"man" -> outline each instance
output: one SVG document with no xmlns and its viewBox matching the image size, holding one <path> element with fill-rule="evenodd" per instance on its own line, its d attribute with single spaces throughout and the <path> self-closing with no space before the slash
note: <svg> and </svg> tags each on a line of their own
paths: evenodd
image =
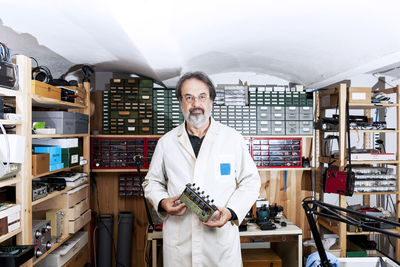
<svg viewBox="0 0 400 267">
<path fill-rule="evenodd" d="M 185 122 L 166 134 L 159 140 L 152 158 L 148 173 L 143 184 L 146 196 L 153 206 L 157 208 L 159 214 L 163 219 L 163 246 L 164 266 L 168 267 L 205 266 L 203 267 L 218 266 L 226 267 L 242 266 L 238 226 L 259 195 L 260 179 L 256 166 L 251 158 L 242 136 L 235 130 L 219 123 L 211 118 L 212 105 L 216 95 L 214 86 L 211 81 L 203 72 L 186 73 L 178 82 L 176 89 L 176 95 L 180 103 Z M 192 212 L 186 208 L 185 204 L 178 201 L 187 183 L 194 183 L 203 190 L 213 199 L 219 213 L 211 219 L 204 223 Z"/>
</svg>

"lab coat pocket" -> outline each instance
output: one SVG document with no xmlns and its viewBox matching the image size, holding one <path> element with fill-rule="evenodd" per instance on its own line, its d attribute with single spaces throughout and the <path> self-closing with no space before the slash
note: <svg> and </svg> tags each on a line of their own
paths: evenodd
<svg viewBox="0 0 400 267">
<path fill-rule="evenodd" d="M 234 176 L 235 171 L 234 164 L 234 157 L 231 155 L 217 155 L 215 159 L 215 171 L 218 177 L 225 178 L 229 178 L 233 176 Z"/>
<path fill-rule="evenodd" d="M 219 228 L 217 228 L 217 237 L 218 237 L 217 241 L 221 247 L 228 247 L 232 246 L 233 243 L 234 245 L 235 237 L 235 229 L 233 229 L 233 227 L 230 222 L 227 222 L 223 227 Z"/>
<path fill-rule="evenodd" d="M 175 247 L 179 242 L 180 230 L 181 226 L 181 222 L 179 219 L 183 218 L 179 216 L 169 216 L 164 222 L 163 233 L 163 237 L 165 244 L 171 246 Z"/>
</svg>

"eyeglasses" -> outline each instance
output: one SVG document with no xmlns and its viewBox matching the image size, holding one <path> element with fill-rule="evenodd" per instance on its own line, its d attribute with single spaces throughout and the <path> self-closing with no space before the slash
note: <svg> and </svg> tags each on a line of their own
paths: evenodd
<svg viewBox="0 0 400 267">
<path fill-rule="evenodd" d="M 192 95 L 188 94 L 183 97 L 184 101 L 191 104 L 195 102 L 195 99 L 197 99 L 201 102 L 206 102 L 206 100 L 210 97 L 207 94 L 204 93 L 200 94 L 200 95 L 196 97 Z"/>
</svg>

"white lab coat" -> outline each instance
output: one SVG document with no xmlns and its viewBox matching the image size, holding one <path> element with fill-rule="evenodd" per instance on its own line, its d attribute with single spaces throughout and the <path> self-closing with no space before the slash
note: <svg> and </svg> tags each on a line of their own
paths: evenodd
<svg viewBox="0 0 400 267">
<path fill-rule="evenodd" d="M 195 183 L 208 195 L 215 200 L 215 205 L 230 208 L 236 213 L 238 220 L 234 222 L 229 222 L 220 228 L 212 228 L 202 225 L 198 217 L 188 209 L 183 216 L 171 216 L 164 213 L 159 213 L 163 220 L 163 251 L 164 267 L 185 267 L 189 266 L 204 267 L 218 266 L 225 267 L 242 266 L 238 225 L 243 219 L 259 195 L 260 185 L 260 177 L 242 136 L 235 130 L 211 119 L 211 124 L 202 143 L 197 159 L 196 158 L 186 130 L 184 123 L 167 133 L 159 140 L 152 158 L 148 173 L 143 184 L 146 197 L 156 209 L 160 201 L 165 198 L 181 194 L 188 183 Z M 228 163 L 231 168 L 221 170 L 221 163 Z"/>
</svg>

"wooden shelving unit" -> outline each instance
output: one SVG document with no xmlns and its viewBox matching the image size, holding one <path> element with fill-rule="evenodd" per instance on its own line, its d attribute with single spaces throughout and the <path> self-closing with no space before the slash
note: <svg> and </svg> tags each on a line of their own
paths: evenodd
<svg viewBox="0 0 400 267">
<path fill-rule="evenodd" d="M 56 173 L 64 171 L 69 171 L 76 168 L 83 167 L 87 166 L 89 164 L 84 164 L 86 165 L 80 165 L 68 168 L 64 168 L 49 172 L 43 173 L 36 175 L 32 175 L 32 178 L 37 178 L 42 177 L 47 175 Z"/>
<path fill-rule="evenodd" d="M 72 138 L 87 137 L 90 135 L 88 134 L 34 134 L 33 133 L 32 138 L 40 139 L 38 138 Z"/>
<path fill-rule="evenodd" d="M 9 120 L 0 119 L 0 123 L 4 125 L 21 125 L 22 123 L 21 121 L 17 121 Z"/>
<path fill-rule="evenodd" d="M 339 129 L 335 131 L 328 131 L 316 130 L 316 157 L 317 177 L 321 177 L 322 173 L 321 169 L 324 164 L 331 164 L 338 167 L 339 170 L 343 170 L 348 163 L 347 154 L 346 110 L 347 88 L 346 84 L 341 84 L 336 88 L 317 92 L 316 100 L 316 117 L 325 117 L 326 110 L 331 109 L 336 109 L 339 115 Z M 371 195 L 380 195 L 393 194 L 397 197 L 396 204 L 396 222 L 400 217 L 399 209 L 400 205 L 399 197 L 400 187 L 399 175 L 400 171 L 400 134 L 399 130 L 400 120 L 400 109 L 399 104 L 400 90 L 400 86 L 388 89 L 378 90 L 387 94 L 396 94 L 395 98 L 398 103 L 390 104 L 349 104 L 350 112 L 355 109 L 359 110 L 363 110 L 365 116 L 371 119 L 371 109 L 382 108 L 391 108 L 396 110 L 396 129 L 384 130 L 351 130 L 349 134 L 363 134 L 364 148 L 369 149 L 370 148 L 371 135 L 376 134 L 382 136 L 386 134 L 395 134 L 396 138 L 396 160 L 384 161 L 358 161 L 352 160 L 352 165 L 366 165 L 387 164 L 395 167 L 397 179 L 397 188 L 396 192 L 381 192 L 359 193 L 354 193 L 354 195 L 362 195 L 362 205 L 369 205 Z M 339 235 L 339 246 L 341 249 L 341 257 L 346 257 L 347 239 L 347 235 L 365 235 L 380 234 L 373 232 L 348 232 L 347 227 L 345 223 L 337 223 L 333 225 L 331 222 L 323 218 L 318 218 L 318 224 L 331 231 Z M 339 154 L 337 159 L 321 156 L 322 139 L 325 132 L 338 132 Z M 321 98 L 328 95 L 337 97 L 338 106 L 323 106 Z M 347 207 L 346 196 L 339 195 L 339 206 L 343 208 Z M 400 259 L 400 242 L 398 238 L 395 247 L 395 254 L 398 262 Z M 323 199 L 322 185 L 318 184 L 316 195 L 318 199 Z M 398 229 L 394 229 L 389 231 L 400 233 Z"/>
<path fill-rule="evenodd" d="M 36 107 L 45 108 L 55 108 L 67 111 L 79 112 L 89 115 L 90 87 L 89 83 L 83 83 L 83 87 L 86 92 L 86 105 L 67 102 L 37 95 L 33 95 L 32 88 L 38 81 L 31 81 L 31 59 L 25 56 L 17 55 L 15 63 L 18 65 L 19 90 L 11 90 L 0 87 L 0 96 L 5 96 L 12 99 L 16 106 L 16 113 L 22 116 L 21 121 L 0 120 L 0 123 L 7 124 L 16 125 L 16 134 L 25 136 L 26 140 L 24 162 L 21 167 L 21 170 L 15 178 L 0 181 L 0 187 L 11 185 L 15 185 L 16 189 L 16 203 L 21 205 L 21 217 L 20 221 L 21 225 L 20 229 L 6 235 L 0 236 L 0 243 L 8 239 L 13 236 L 17 236 L 17 244 L 32 244 L 32 218 L 35 211 L 33 207 L 47 201 L 51 201 L 72 188 L 66 188 L 61 191 L 56 191 L 43 198 L 36 201 L 32 202 L 32 179 L 41 177 L 46 175 L 78 168 L 82 168 L 82 172 L 90 173 L 90 137 L 89 132 L 85 134 L 58 134 L 54 135 L 36 134 L 32 134 L 32 109 Z M 80 138 L 83 151 L 83 157 L 87 160 L 87 164 L 77 166 L 70 168 L 65 168 L 50 172 L 34 176 L 32 174 L 32 138 Z M 58 243 L 54 243 L 52 248 L 35 261 L 34 265 L 43 259 L 50 253 L 74 235 L 68 234 L 64 234 Z M 34 261 L 30 260 L 23 266 L 32 266 Z M 87 224 L 84 229 L 88 230 Z M 90 130 L 90 121 L 88 127 Z"/>
<path fill-rule="evenodd" d="M 21 233 L 22 231 L 21 227 L 20 229 L 19 227 L 18 229 L 14 231 L 1 236 L 0 237 L 0 243 L 1 243 L 12 237 Z"/>
<path fill-rule="evenodd" d="M 21 182 L 21 179 L 19 178 L 9 178 L 11 179 L 7 179 L 0 181 L 0 188 L 3 187 L 12 185 L 16 185 L 17 183 Z"/>
</svg>

